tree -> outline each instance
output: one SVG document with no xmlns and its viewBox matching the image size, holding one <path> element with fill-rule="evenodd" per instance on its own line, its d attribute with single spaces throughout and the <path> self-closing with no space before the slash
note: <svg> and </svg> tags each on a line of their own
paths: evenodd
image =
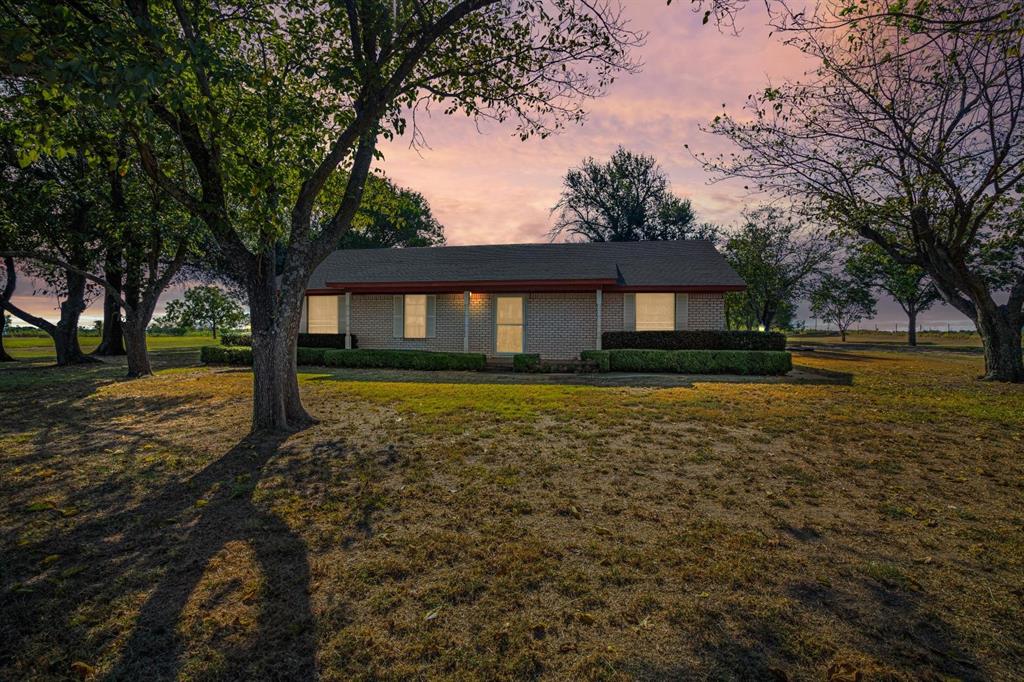
<svg viewBox="0 0 1024 682">
<path fill-rule="evenodd" d="M 723 176 L 753 179 L 765 190 L 802 199 L 817 216 L 848 233 L 874 242 L 899 264 L 920 267 L 930 276 L 944 300 L 975 322 L 984 343 L 987 380 L 1024 381 L 1021 340 L 1024 311 L 1024 136 L 1024 35 L 1008 28 L 1020 17 L 991 18 L 985 31 L 955 31 L 947 28 L 974 11 L 974 0 L 952 0 L 946 3 L 917 3 L 914 11 L 926 14 L 928 22 L 870 15 L 836 29 L 816 24 L 790 33 L 788 41 L 821 63 L 812 80 L 769 88 L 751 100 L 749 121 L 720 115 L 710 129 L 736 143 L 741 153 L 704 160 L 707 168 Z"/>
<path fill-rule="evenodd" d="M 339 248 L 370 248 L 415 247 L 443 245 L 445 241 L 443 226 L 435 219 L 425 198 L 419 193 L 409 189 L 398 187 L 386 178 L 369 175 L 360 206 L 350 230 L 343 235 L 339 243 Z"/>
<path fill-rule="evenodd" d="M 93 355 L 104 356 L 122 356 L 126 354 L 121 316 L 120 297 L 116 293 L 123 291 L 123 274 L 121 270 L 122 253 L 120 251 L 120 244 L 113 242 L 106 246 L 103 278 L 110 284 L 113 291 L 104 291 L 103 319 L 100 327 L 101 335 L 101 341 L 93 351 Z"/>
<path fill-rule="evenodd" d="M 564 178 L 561 198 L 552 211 L 558 214 L 550 234 L 552 238 L 564 235 L 590 242 L 695 239 L 714 238 L 714 231 L 709 225 L 695 225 L 695 215 L 689 200 L 678 198 L 670 192 L 668 178 L 652 156 L 634 153 L 619 147 L 608 162 L 600 163 L 591 157 L 584 160 L 581 166 L 569 170 Z"/>
<path fill-rule="evenodd" d="M 924 270 L 918 266 L 901 264 L 895 261 L 873 242 L 868 242 L 860 246 L 846 262 L 846 269 L 856 277 L 891 296 L 901 307 L 908 316 L 908 345 L 917 346 L 916 323 L 918 314 L 925 311 L 941 299 L 938 291 Z"/>
<path fill-rule="evenodd" d="M 754 322 L 748 326 L 760 325 L 769 331 L 780 313 L 792 308 L 795 300 L 807 292 L 811 281 L 832 259 L 835 244 L 820 230 L 816 230 L 793 214 L 768 206 L 746 212 L 740 230 L 726 238 L 724 253 L 727 260 L 748 285 L 746 291 L 738 293 L 731 299 L 734 304 L 741 300 L 747 314 L 733 315 Z"/>
<path fill-rule="evenodd" d="M 12 325 L 12 319 L 10 314 L 4 311 L 3 305 L 0 305 L 0 339 L 0 362 L 10 362 L 15 360 L 7 352 L 4 346 L 4 339 Z M 9 270 L 13 268 L 13 261 L 10 259 L 5 259 L 3 268 L 4 278 L 4 285 L 0 291 L 0 303 L 7 303 L 13 294 L 14 288 L 14 279 L 8 275 Z"/>
<path fill-rule="evenodd" d="M 213 338 L 216 338 L 218 329 L 235 329 L 245 321 L 245 314 L 241 306 L 233 299 L 216 286 L 197 286 L 186 290 L 182 298 L 173 300 L 167 304 L 163 322 L 174 326 L 195 329 L 211 329 Z"/>
<path fill-rule="evenodd" d="M 839 330 L 843 343 L 847 338 L 847 332 L 852 325 L 875 314 L 875 300 L 868 284 L 846 273 L 840 275 L 828 273 L 821 277 L 810 296 L 812 314 L 829 323 L 835 324 Z"/>
<path fill-rule="evenodd" d="M 566 0 L 507 2 L 500 0 L 354 0 L 344 3 L 175 3 L 169 7 L 141 0 L 123 3 L 83 0 L 70 7 L 23 1 L 6 4 L 4 27 L 10 37 L 0 47 L 4 70 L 54 85 L 83 85 L 94 106 L 114 106 L 127 119 L 144 168 L 161 189 L 205 225 L 220 264 L 247 291 L 253 338 L 253 430 L 289 429 L 311 421 L 300 400 L 296 371 L 296 342 L 305 287 L 314 268 L 336 247 L 356 216 L 379 137 L 406 133 L 411 119 L 413 140 L 418 139 L 415 111 L 434 102 L 450 115 L 460 110 L 472 116 L 516 121 L 519 136 L 548 135 L 567 123 L 583 120 L 582 102 L 603 92 L 616 73 L 634 68 L 628 53 L 643 37 L 629 29 L 617 3 Z M 189 162 L 183 166 L 153 145 L 154 137 L 168 132 Z"/>
</svg>

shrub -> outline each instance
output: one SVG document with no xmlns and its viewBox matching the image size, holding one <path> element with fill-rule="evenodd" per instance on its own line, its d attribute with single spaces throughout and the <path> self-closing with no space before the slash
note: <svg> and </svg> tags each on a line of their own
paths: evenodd
<svg viewBox="0 0 1024 682">
<path fill-rule="evenodd" d="M 314 348 L 345 349 L 345 334 L 320 334 L 298 333 L 298 346 L 306 348 Z M 356 335 L 352 333 L 351 337 L 352 349 L 358 348 L 358 344 Z"/>
<path fill-rule="evenodd" d="M 301 348 L 314 348 L 345 349 L 345 334 L 319 334 L 299 333 L 297 346 Z M 245 333 L 223 333 L 219 339 L 222 346 L 252 346 L 251 334 Z M 359 347 L 354 333 L 351 337 L 353 349 Z"/>
<path fill-rule="evenodd" d="M 738 331 L 732 330 L 681 330 L 679 331 L 611 331 L 602 333 L 602 347 L 606 349 L 711 350 L 784 351 L 786 344 L 786 336 L 778 332 Z"/>
<path fill-rule="evenodd" d="M 459 370 L 480 371 L 485 368 L 486 358 L 485 354 L 465 353 L 447 353 L 410 350 L 362 349 L 342 350 L 326 350 L 323 361 L 326 365 L 334 367 L 415 369 L 420 370 Z"/>
<path fill-rule="evenodd" d="M 228 332 L 230 333 L 222 333 L 220 339 L 220 344 L 223 346 L 252 346 L 251 334 Z"/>
<path fill-rule="evenodd" d="M 513 371 L 518 372 L 535 372 L 540 371 L 541 365 L 540 354 L 531 354 L 521 353 L 513 356 L 512 361 Z"/>
<path fill-rule="evenodd" d="M 609 368 L 614 371 L 653 372 L 667 372 L 693 374 L 717 374 L 722 373 L 756 375 L 785 374 L 792 369 L 791 354 L 784 351 L 708 350 L 613 349 L 609 351 Z"/>
<path fill-rule="evenodd" d="M 330 349 L 324 348 L 315 348 L 297 347 L 297 365 L 325 365 L 325 354 Z"/>
<path fill-rule="evenodd" d="M 604 372 L 609 371 L 609 351 L 605 350 L 585 350 L 580 353 L 581 360 L 595 362 L 597 371 Z"/>
<path fill-rule="evenodd" d="M 202 347 L 200 358 L 203 363 L 210 364 L 220 364 L 252 366 L 252 353 L 251 348 L 242 346 L 221 346 L 211 345 Z"/>
</svg>

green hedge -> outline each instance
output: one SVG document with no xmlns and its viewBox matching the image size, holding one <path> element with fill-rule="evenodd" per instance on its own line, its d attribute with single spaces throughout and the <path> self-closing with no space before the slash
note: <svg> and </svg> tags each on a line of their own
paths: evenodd
<svg viewBox="0 0 1024 682">
<path fill-rule="evenodd" d="M 320 334 L 298 333 L 298 346 L 302 348 L 314 348 L 345 349 L 345 334 Z M 223 333 L 220 338 L 220 344 L 224 346 L 252 346 L 251 334 L 245 333 Z M 351 335 L 352 348 L 358 348 L 358 342 L 355 334 Z"/>
<path fill-rule="evenodd" d="M 729 374 L 766 375 L 785 374 L 792 369 L 791 353 L 783 351 L 701 350 L 614 349 L 609 351 L 609 370 L 614 371 L 647 372 L 667 372 L 691 374 Z"/>
<path fill-rule="evenodd" d="M 325 354 L 330 350 L 326 348 L 317 348 L 297 347 L 297 365 L 325 365 Z"/>
<path fill-rule="evenodd" d="M 521 353 L 513 356 L 512 361 L 513 371 L 518 372 L 536 372 L 540 370 L 541 364 L 541 359 L 539 354 L 531 354 Z"/>
<path fill-rule="evenodd" d="M 486 358 L 485 354 L 465 353 L 448 353 L 411 350 L 362 349 L 358 350 L 326 350 L 324 357 L 324 365 L 335 367 L 364 368 L 383 368 L 429 370 L 459 370 L 480 371 L 485 368 Z"/>
<path fill-rule="evenodd" d="M 604 350 L 583 350 L 580 355 L 582 361 L 593 361 L 596 365 L 597 371 L 606 372 L 610 370 L 610 351 Z"/>
<path fill-rule="evenodd" d="M 602 347 L 609 350 L 616 349 L 700 350 L 711 350 L 784 351 L 786 346 L 786 336 L 778 332 L 738 331 L 730 330 L 682 330 L 680 331 L 612 331 L 602 333 Z"/>
<path fill-rule="evenodd" d="M 243 365 L 248 366 L 252 366 L 252 353 L 251 348 L 242 346 L 220 346 L 212 345 L 202 347 L 200 358 L 203 363 L 213 364 Z"/>
<path fill-rule="evenodd" d="M 251 335 L 246 333 L 222 333 L 219 341 L 222 346 L 251 346 Z"/>
</svg>

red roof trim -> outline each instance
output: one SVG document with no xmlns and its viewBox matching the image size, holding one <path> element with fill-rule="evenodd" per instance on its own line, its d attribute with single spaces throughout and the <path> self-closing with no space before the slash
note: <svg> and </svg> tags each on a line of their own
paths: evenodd
<svg viewBox="0 0 1024 682">
<path fill-rule="evenodd" d="M 708 285 L 668 286 L 618 285 L 615 279 L 594 279 L 590 280 L 487 280 L 465 281 L 351 283 L 327 282 L 325 288 L 307 290 L 306 295 L 336 295 L 347 292 L 363 294 L 378 293 L 454 293 L 468 290 L 481 293 L 496 292 L 580 292 L 600 289 L 610 292 L 670 292 L 717 293 L 746 290 L 746 285 Z"/>
<path fill-rule="evenodd" d="M 492 280 L 458 281 L 351 283 L 327 282 L 327 289 L 319 290 L 310 290 L 319 293 L 333 292 L 372 293 L 427 293 L 472 291 L 477 292 L 528 291 L 587 291 L 614 286 L 616 280 L 610 278 L 587 280 Z"/>
</svg>

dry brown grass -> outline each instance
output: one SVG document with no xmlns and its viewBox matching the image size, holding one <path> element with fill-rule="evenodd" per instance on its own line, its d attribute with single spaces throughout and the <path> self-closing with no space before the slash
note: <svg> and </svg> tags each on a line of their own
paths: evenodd
<svg viewBox="0 0 1024 682">
<path fill-rule="evenodd" d="M 981 359 L 970 355 L 822 352 L 799 357 L 800 366 L 849 375 L 851 384 L 703 383 L 677 389 L 352 380 L 359 373 L 315 373 L 304 377 L 305 400 L 321 423 L 287 438 L 246 439 L 249 373 L 186 367 L 134 382 L 112 381 L 104 370 L 0 370 L 0 519 L 3 547 L 0 679 L 106 677 L 398 679 L 415 678 L 686 679 L 690 678 L 897 679 L 1013 679 L 1024 666 L 1024 389 L 977 382 Z"/>
</svg>

